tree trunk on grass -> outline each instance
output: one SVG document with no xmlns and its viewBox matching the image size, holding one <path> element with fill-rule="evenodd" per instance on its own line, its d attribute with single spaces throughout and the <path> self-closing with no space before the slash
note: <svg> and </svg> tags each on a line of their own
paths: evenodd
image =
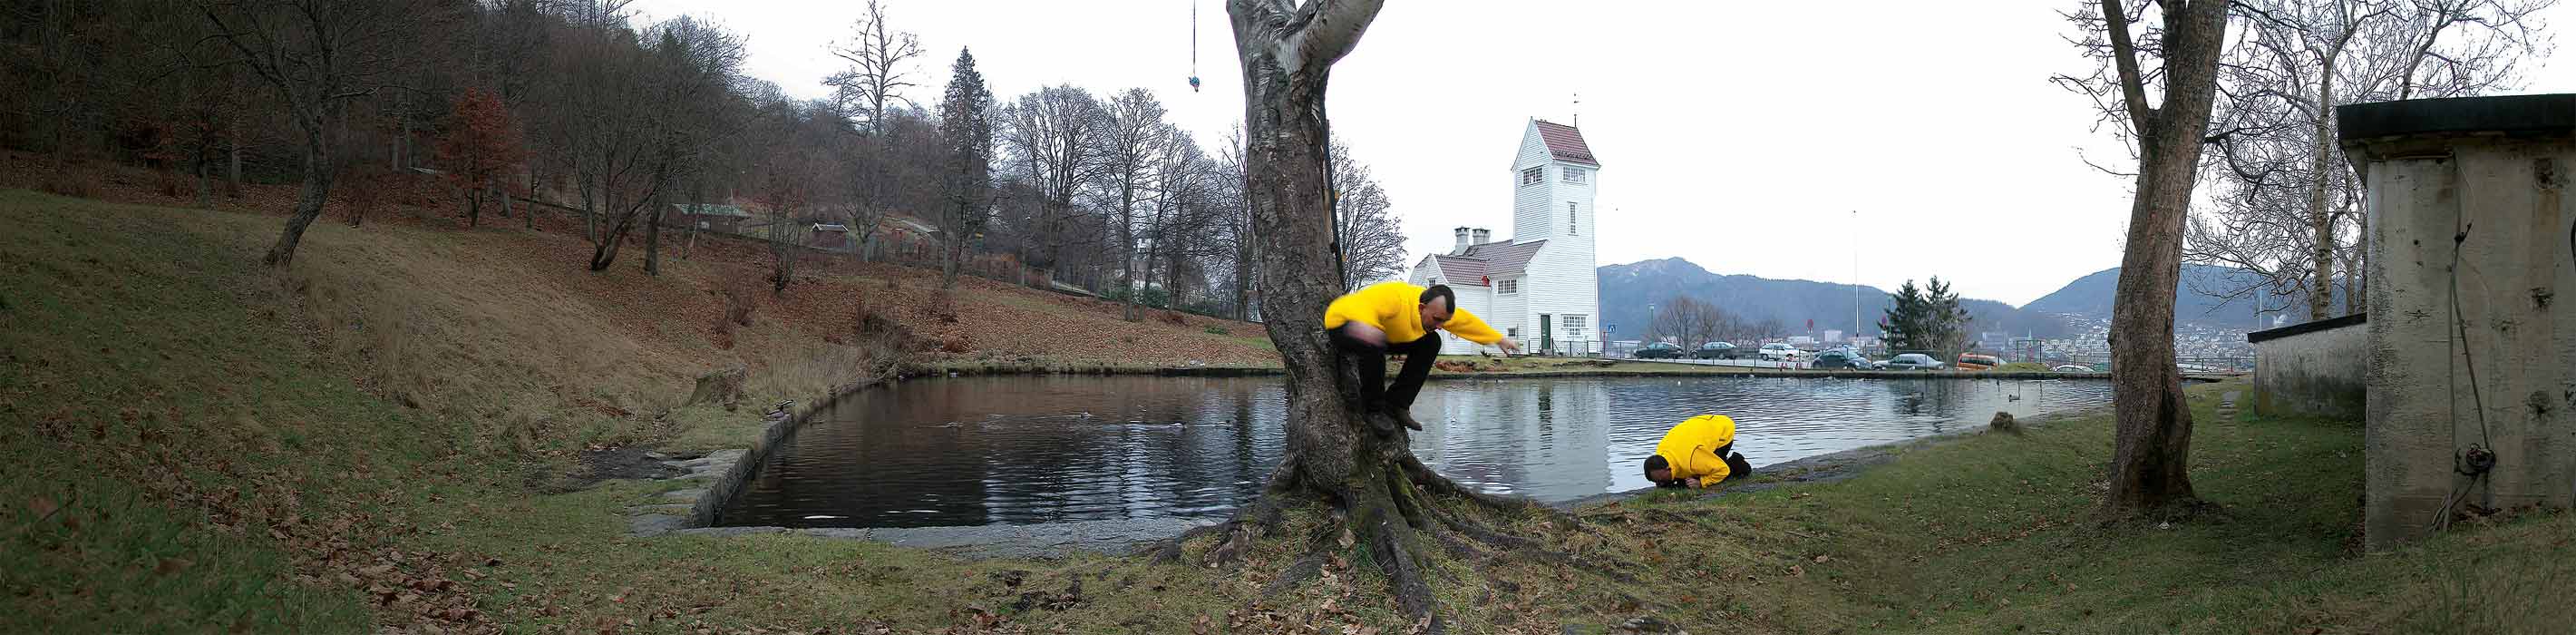
<svg viewBox="0 0 2576 635">
<path fill-rule="evenodd" d="M 647 234 L 647 252 L 644 269 L 648 276 L 659 276 L 658 255 L 658 242 L 662 222 L 664 205 L 659 201 L 657 195 L 657 199 L 651 203 L 652 212 L 648 215 Z"/>
<path fill-rule="evenodd" d="M 1474 551 L 1461 536 L 1515 552 L 1543 552 L 1534 541 L 1489 530 L 1443 503 L 1472 501 L 1472 508 L 1500 513 L 1546 513 L 1526 501 L 1480 495 L 1436 474 L 1410 454 L 1408 433 L 1385 416 L 1368 413 L 1361 402 L 1356 366 L 1330 346 L 1321 325 L 1324 306 L 1343 291 L 1330 234 L 1333 215 L 1327 195 L 1325 89 L 1331 65 L 1352 49 L 1383 3 L 1377 0 L 1313 0 L 1292 12 L 1272 0 L 1231 0 L 1229 8 L 1245 79 L 1251 220 L 1262 242 L 1258 277 L 1268 331 L 1286 369 L 1288 452 L 1261 496 L 1232 521 L 1184 534 L 1222 533 L 1225 537 L 1208 552 L 1210 561 L 1232 561 L 1277 524 L 1280 507 L 1294 499 L 1326 503 L 1334 521 L 1309 543 L 1316 547 L 1305 560 L 1317 562 L 1334 547 L 1361 548 L 1386 575 L 1403 617 L 1425 632 L 1445 632 L 1431 587 L 1430 561 L 1439 546 L 1457 553 Z M 1282 575 L 1290 585 L 1301 570 L 1312 576 L 1311 562 Z M 1178 556 L 1178 541 L 1164 546 L 1165 557 Z"/>
<path fill-rule="evenodd" d="M 2139 169 L 2110 333 L 2117 430 L 2108 491 L 2101 508 L 2107 518 L 2180 515 L 2200 506 L 2188 474 L 2192 422 L 2175 359 L 2173 306 L 2179 275 L 2183 229 L 2216 89 L 2215 78 L 2226 26 L 2227 4 L 2224 0 L 2169 1 L 2163 4 L 2164 103 L 2159 109 L 2146 106 L 2145 88 L 2121 0 L 2101 1 L 2126 110 L 2140 149 Z"/>
<path fill-rule="evenodd" d="M 301 196 L 281 235 L 264 257 L 263 262 L 269 266 L 283 268 L 290 265 L 303 233 L 323 211 L 333 179 L 328 151 L 323 138 L 324 131 L 321 108 L 312 108 L 298 114 L 297 122 L 305 138 L 304 168 L 306 172 Z"/>
</svg>

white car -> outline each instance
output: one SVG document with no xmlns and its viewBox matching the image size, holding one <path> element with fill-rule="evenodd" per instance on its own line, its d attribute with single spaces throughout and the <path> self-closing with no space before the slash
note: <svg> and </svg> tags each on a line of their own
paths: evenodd
<svg viewBox="0 0 2576 635">
<path fill-rule="evenodd" d="M 1937 370 L 1942 367 L 1942 363 L 1924 354 L 1912 353 L 1898 355 L 1890 359 L 1878 363 L 1876 368 L 1884 370 Z"/>
<path fill-rule="evenodd" d="M 1759 350 L 1759 359 L 1766 360 L 1786 360 L 1793 361 L 1801 358 L 1805 352 L 1785 343 L 1770 343 L 1762 346 Z"/>
</svg>

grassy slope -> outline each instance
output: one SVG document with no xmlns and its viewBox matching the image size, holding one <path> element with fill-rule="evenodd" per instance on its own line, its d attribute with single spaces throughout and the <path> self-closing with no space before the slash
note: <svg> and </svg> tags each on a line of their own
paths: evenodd
<svg viewBox="0 0 2576 635">
<path fill-rule="evenodd" d="M 1359 555 L 1263 607 L 1238 610 L 1302 544 L 1274 542 L 1242 573 L 1099 559 L 970 562 L 871 544 L 794 537 L 625 539 L 621 510 L 667 487 L 624 482 L 564 495 L 536 495 L 530 483 L 563 467 L 547 455 L 594 440 L 688 437 L 690 421 L 648 425 L 600 411 L 651 407 L 659 379 L 618 369 L 719 354 L 712 348 L 616 352 L 604 366 L 573 349 L 617 345 L 578 327 L 619 319 L 616 302 L 438 263 L 492 257 L 474 245 L 508 238 L 413 229 L 318 229 L 295 273 L 273 274 L 253 265 L 275 221 L 0 192 L 0 378 L 0 448 L 18 459 L 0 484 L 0 632 L 367 631 L 372 623 L 527 624 L 545 630 L 679 632 L 701 622 L 734 631 L 757 626 L 843 629 L 880 620 L 902 628 L 1064 626 L 1076 632 L 1187 632 L 1199 617 L 1245 630 L 1389 620 L 1381 583 Z M 2209 408 L 2218 386 L 2197 386 L 2196 480 L 2228 512 L 2221 522 L 2102 529 L 2086 522 L 2110 439 L 2102 416 L 2037 427 L 2028 437 L 1984 436 L 1932 445 L 1851 481 L 1697 499 L 1671 492 L 1586 511 L 1599 535 L 1523 525 L 1558 550 L 1643 564 L 1656 572 L 1626 583 L 1546 564 L 1441 562 L 1443 600 L 1465 632 L 1556 632 L 1558 623 L 1600 624 L 1649 613 L 1700 631 L 1801 632 L 2555 632 L 2576 607 L 2544 599 L 2576 593 L 2576 518 L 2558 513 L 2458 532 L 2389 556 L 2351 556 L 2361 464 L 2357 426 L 2326 421 L 2220 421 Z M 457 289 L 482 288 L 556 309 L 558 323 L 528 314 L 480 317 Z M 767 325 L 748 330 L 735 351 L 773 352 L 797 332 Z M 606 330 L 687 339 L 693 324 L 646 319 Z M 358 338 L 351 328 L 486 340 L 486 345 Z M 406 264 L 383 279 L 319 265 Z M 446 364 L 406 375 L 388 364 Z"/>
</svg>

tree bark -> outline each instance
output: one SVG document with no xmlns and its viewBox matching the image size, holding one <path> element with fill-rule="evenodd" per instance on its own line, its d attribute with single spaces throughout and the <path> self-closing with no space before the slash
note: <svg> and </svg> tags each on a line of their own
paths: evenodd
<svg viewBox="0 0 2576 635">
<path fill-rule="evenodd" d="M 1331 65 L 1351 50 L 1383 3 L 1372 0 L 1315 0 L 1287 15 L 1282 5 L 1265 0 L 1233 0 L 1228 4 L 1245 80 L 1250 213 L 1263 244 L 1258 275 L 1268 332 L 1283 362 L 1287 395 L 1287 454 L 1256 509 L 1277 503 L 1266 499 L 1285 494 L 1307 495 L 1331 503 L 1342 530 L 1366 547 L 1377 566 L 1386 573 L 1402 615 L 1435 633 L 1447 628 L 1436 614 L 1425 561 L 1435 512 L 1425 499 L 1433 494 L 1474 496 L 1426 469 L 1411 456 L 1406 432 L 1381 415 L 1368 415 L 1361 402 L 1355 365 L 1330 346 L 1321 325 L 1324 306 L 1343 291 L 1330 236 L 1333 216 L 1328 195 L 1325 90 Z M 1250 534 L 1237 528 L 1217 553 L 1231 552 Z"/>
<path fill-rule="evenodd" d="M 2173 305 L 2179 276 L 2183 229 L 2216 89 L 2215 78 L 2226 25 L 2227 3 L 2223 0 L 2164 2 L 2164 102 L 2161 108 L 2149 109 L 2121 0 L 2101 1 L 2131 124 L 2137 133 L 2141 155 L 2110 335 L 2117 430 L 2108 491 L 2101 508 L 2107 518 L 2180 514 L 2200 505 L 2188 474 L 2192 423 L 2175 360 Z"/>
<path fill-rule="evenodd" d="M 296 121 L 305 138 L 305 181 L 301 196 L 281 235 L 264 257 L 263 262 L 269 266 L 283 268 L 290 265 L 304 232 L 323 211 L 333 179 L 328 151 L 324 138 L 323 106 L 298 109 Z"/>
<path fill-rule="evenodd" d="M 644 269 L 648 276 L 659 276 L 658 255 L 658 240 L 661 229 L 664 207 L 657 194 L 654 201 L 650 203 L 652 211 L 647 215 L 647 252 Z"/>
<path fill-rule="evenodd" d="M 2323 57 L 2315 107 L 2310 169 L 2310 187 L 2307 217 L 2312 235 L 2308 321 L 2327 320 L 2334 287 L 2334 243 L 2333 220 L 2326 207 L 2328 195 L 2330 149 L 2335 140 L 2330 121 L 2333 105 L 2334 65 L 2342 46 L 2338 45 Z"/>
</svg>

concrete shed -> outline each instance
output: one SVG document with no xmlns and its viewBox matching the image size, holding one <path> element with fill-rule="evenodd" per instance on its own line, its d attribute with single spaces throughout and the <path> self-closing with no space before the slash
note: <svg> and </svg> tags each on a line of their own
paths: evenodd
<svg viewBox="0 0 2576 635">
<path fill-rule="evenodd" d="M 2563 283 L 2576 283 L 2576 211 L 2565 191 L 2576 174 L 2576 95 L 2565 94 L 2383 102 L 2338 107 L 2341 144 L 2366 183 L 2368 344 L 2365 541 L 2368 550 L 2387 549 L 2429 534 L 2463 508 L 2566 507 L 2576 500 L 2576 346 L 2576 311 L 2555 296 Z"/>
<path fill-rule="evenodd" d="M 2370 346 L 2365 314 L 2357 314 L 2250 333 L 2246 337 L 2256 350 L 2252 408 L 2256 413 L 2273 416 L 2316 416 L 2355 420 L 2365 417 Z"/>
</svg>

